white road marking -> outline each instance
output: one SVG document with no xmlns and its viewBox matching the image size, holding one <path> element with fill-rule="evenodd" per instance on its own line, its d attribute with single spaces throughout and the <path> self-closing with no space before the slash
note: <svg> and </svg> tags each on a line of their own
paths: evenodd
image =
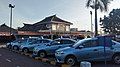
<svg viewBox="0 0 120 67">
<path fill-rule="evenodd" d="M 11 60 L 7 59 L 6 60 L 6 61 L 11 62 L 13 62 Z"/>
</svg>

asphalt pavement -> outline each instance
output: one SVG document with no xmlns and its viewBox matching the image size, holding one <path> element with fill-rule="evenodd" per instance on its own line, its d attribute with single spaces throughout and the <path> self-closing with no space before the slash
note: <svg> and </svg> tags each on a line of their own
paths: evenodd
<svg viewBox="0 0 120 67">
<path fill-rule="evenodd" d="M 22 55 L 18 54 L 3 48 L 0 48 L 0 67 L 54 67 L 56 66 L 43 62 L 42 62 L 38 60 L 36 60 L 32 58 Z"/>
</svg>

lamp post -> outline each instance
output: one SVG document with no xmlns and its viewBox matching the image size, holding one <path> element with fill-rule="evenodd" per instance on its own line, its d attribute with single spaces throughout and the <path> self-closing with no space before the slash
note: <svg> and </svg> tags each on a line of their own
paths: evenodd
<svg viewBox="0 0 120 67">
<path fill-rule="evenodd" d="M 11 37 L 12 29 L 11 31 L 12 27 L 12 10 L 15 6 L 16 5 L 9 4 L 10 12 L 10 35 Z"/>
<path fill-rule="evenodd" d="M 92 11 L 90 11 L 91 19 L 91 30 L 92 34 L 91 34 L 93 38 L 93 29 L 92 18 Z"/>
</svg>

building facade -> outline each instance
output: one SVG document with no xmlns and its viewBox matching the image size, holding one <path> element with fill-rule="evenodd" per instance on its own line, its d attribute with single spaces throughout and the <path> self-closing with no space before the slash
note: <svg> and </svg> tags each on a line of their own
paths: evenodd
<svg viewBox="0 0 120 67">
<path fill-rule="evenodd" d="M 18 28 L 18 31 L 27 31 L 40 32 L 50 32 L 50 34 L 55 34 L 66 33 L 70 33 L 70 25 L 74 24 L 73 23 L 63 20 L 59 18 L 55 15 L 47 17 L 41 21 L 34 24 L 24 24 L 24 26 L 20 28 Z"/>
</svg>

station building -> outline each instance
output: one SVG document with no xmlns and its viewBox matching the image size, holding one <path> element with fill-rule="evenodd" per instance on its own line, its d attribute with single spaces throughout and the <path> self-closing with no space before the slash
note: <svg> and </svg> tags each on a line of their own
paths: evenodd
<svg viewBox="0 0 120 67">
<path fill-rule="evenodd" d="M 32 24 L 25 24 L 24 22 L 24 26 L 18 29 L 18 34 L 22 34 L 20 35 L 25 34 L 23 35 L 30 33 L 28 34 L 32 33 L 30 34 L 36 34 L 34 33 L 39 34 L 46 35 L 51 34 L 55 34 L 59 35 L 66 34 L 70 34 L 71 33 L 70 30 L 70 25 L 73 25 L 73 23 L 66 21 L 62 19 L 61 19 L 55 15 L 54 15 L 47 17 L 40 21 L 36 23 Z"/>
</svg>

